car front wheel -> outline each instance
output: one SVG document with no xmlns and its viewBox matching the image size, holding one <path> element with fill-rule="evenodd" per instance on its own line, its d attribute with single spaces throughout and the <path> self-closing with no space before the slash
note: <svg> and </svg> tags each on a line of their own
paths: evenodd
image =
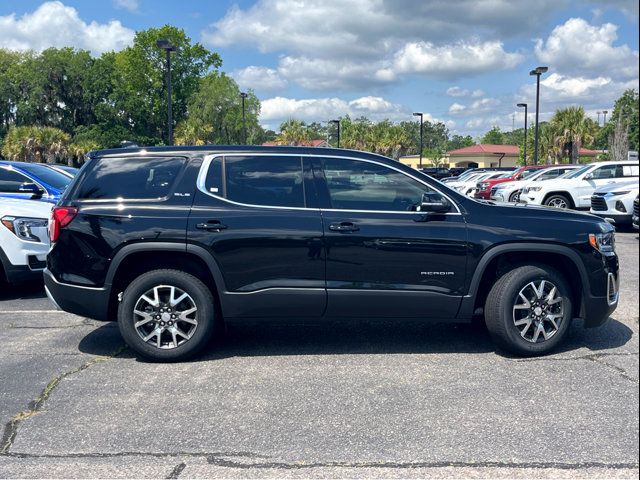
<svg viewBox="0 0 640 480">
<path fill-rule="evenodd" d="M 532 356 L 546 354 L 555 348 L 567 334 L 572 318 L 572 306 L 571 291 L 564 277 L 547 265 L 528 265 L 515 268 L 499 278 L 490 291 L 485 306 L 485 320 L 491 337 L 502 348 L 517 355 Z"/>
<path fill-rule="evenodd" d="M 551 196 L 547 198 L 544 204 L 554 208 L 567 209 L 571 208 L 571 202 L 565 195 L 557 194 Z"/>
<path fill-rule="evenodd" d="M 215 312 L 213 295 L 204 283 L 190 274 L 176 270 L 154 270 L 137 277 L 126 289 L 118 309 L 118 325 L 125 342 L 139 355 L 155 361 L 180 361 L 195 355 L 208 343 L 215 330 Z"/>
</svg>

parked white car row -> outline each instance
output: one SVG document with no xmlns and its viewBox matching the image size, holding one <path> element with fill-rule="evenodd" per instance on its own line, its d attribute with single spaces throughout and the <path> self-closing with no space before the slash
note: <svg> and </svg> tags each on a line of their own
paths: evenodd
<svg viewBox="0 0 640 480">
<path fill-rule="evenodd" d="M 516 201 L 558 208 L 590 209 L 590 212 L 603 218 L 616 225 L 630 225 L 632 220 L 634 201 L 638 196 L 639 189 L 638 185 L 639 163 L 634 161 L 608 162 L 594 163 L 582 166 L 568 165 L 560 165 L 542 169 L 524 180 L 500 183 L 491 190 L 491 200 L 498 202 L 512 202 Z"/>
</svg>

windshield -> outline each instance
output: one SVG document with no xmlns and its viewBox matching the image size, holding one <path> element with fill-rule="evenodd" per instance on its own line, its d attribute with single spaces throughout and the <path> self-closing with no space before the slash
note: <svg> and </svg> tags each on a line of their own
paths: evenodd
<svg viewBox="0 0 640 480">
<path fill-rule="evenodd" d="M 540 170 L 534 169 L 527 169 L 529 170 L 524 170 L 522 173 L 522 179 L 526 179 L 530 177 L 532 177 L 533 179 L 534 174 L 539 174 L 540 172 Z"/>
<path fill-rule="evenodd" d="M 47 184 L 58 190 L 63 190 L 71 182 L 72 178 L 57 171 L 44 165 L 38 164 L 21 164 L 19 168 L 32 175 L 38 180 Z"/>
<path fill-rule="evenodd" d="M 556 178 L 575 178 L 581 175 L 587 171 L 588 170 L 592 168 L 591 164 L 586 166 L 566 173 Z"/>
<path fill-rule="evenodd" d="M 463 181 L 474 175 L 478 175 L 478 172 L 476 172 L 472 170 L 470 170 L 458 176 L 457 180 L 459 181 Z"/>
</svg>

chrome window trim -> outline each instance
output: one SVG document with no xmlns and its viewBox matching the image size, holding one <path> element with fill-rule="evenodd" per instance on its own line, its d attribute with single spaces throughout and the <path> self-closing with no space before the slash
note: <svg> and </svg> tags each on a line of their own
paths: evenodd
<svg viewBox="0 0 640 480">
<path fill-rule="evenodd" d="M 375 210 L 354 210 L 321 208 L 299 207 L 271 206 L 241 203 L 221 197 L 207 191 L 205 184 L 206 178 L 210 164 L 214 159 L 222 157 L 255 156 L 285 156 L 296 157 L 333 158 L 371 163 L 394 170 L 420 183 L 442 195 L 453 205 L 457 212 L 448 212 L 444 215 L 462 215 L 457 203 L 453 201 L 450 197 L 421 179 L 416 177 L 401 170 L 383 163 L 372 160 L 348 156 L 320 154 L 300 154 L 269 152 L 236 152 L 228 154 L 221 153 L 206 155 L 200 168 L 196 182 L 198 190 L 207 195 L 227 203 L 240 206 L 247 207 L 271 209 L 317 211 L 359 213 L 385 213 L 415 215 L 422 213 L 417 211 L 397 211 Z"/>
</svg>

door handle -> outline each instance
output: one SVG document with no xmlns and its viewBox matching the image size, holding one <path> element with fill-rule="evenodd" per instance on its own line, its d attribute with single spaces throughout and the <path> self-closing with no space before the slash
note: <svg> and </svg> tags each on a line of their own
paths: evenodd
<svg viewBox="0 0 640 480">
<path fill-rule="evenodd" d="M 344 232 L 351 232 L 358 231 L 359 227 L 355 224 L 351 222 L 345 222 L 347 221 L 343 222 L 332 223 L 329 225 L 329 229 L 333 231 Z"/>
<path fill-rule="evenodd" d="M 221 223 L 220 221 L 216 220 L 212 220 L 205 223 L 200 223 L 196 224 L 196 228 L 198 229 L 210 231 L 211 230 L 218 230 L 228 229 L 227 225 Z"/>
</svg>

